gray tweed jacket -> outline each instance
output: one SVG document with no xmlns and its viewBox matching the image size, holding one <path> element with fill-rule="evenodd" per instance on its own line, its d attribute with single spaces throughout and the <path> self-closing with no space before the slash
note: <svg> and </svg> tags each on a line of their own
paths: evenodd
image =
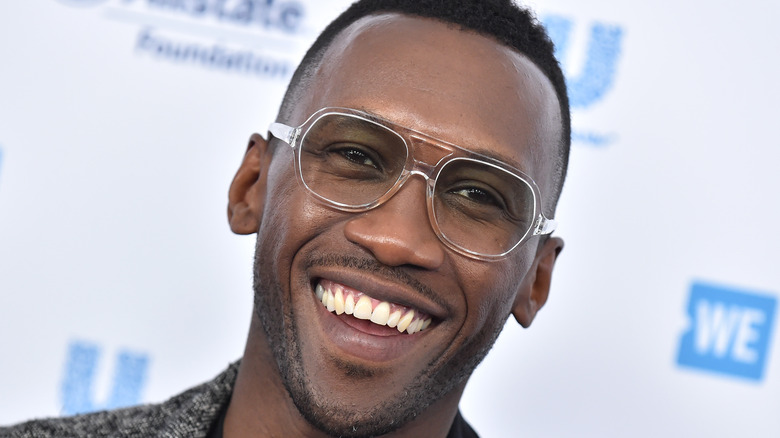
<svg viewBox="0 0 780 438">
<path fill-rule="evenodd" d="M 160 404 L 145 405 L 110 411 L 104 411 L 69 417 L 34 420 L 9 427 L 0 427 L 0 438 L 56 438 L 83 437 L 135 437 L 184 438 L 205 437 L 216 420 L 221 410 L 229 401 L 238 370 L 238 362 L 232 365 L 213 380 L 191 389 Z"/>
</svg>

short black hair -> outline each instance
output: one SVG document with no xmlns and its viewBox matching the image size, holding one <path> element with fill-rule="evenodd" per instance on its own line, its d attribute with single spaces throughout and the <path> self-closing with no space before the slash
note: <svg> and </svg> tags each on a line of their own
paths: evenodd
<svg viewBox="0 0 780 438">
<path fill-rule="evenodd" d="M 326 27 L 306 53 L 293 75 L 281 105 L 279 117 L 285 120 L 291 113 L 299 92 L 303 89 L 300 85 L 307 83 L 320 63 L 328 47 L 339 33 L 356 21 L 369 15 L 392 12 L 433 19 L 458 26 L 463 30 L 471 31 L 492 38 L 524 55 L 538 67 L 552 83 L 560 106 L 562 129 L 554 171 L 554 191 L 545 206 L 546 214 L 552 216 L 559 197 L 567 171 L 571 138 L 569 102 L 565 80 L 560 64 L 554 55 L 554 46 L 546 31 L 530 10 L 518 7 L 512 0 L 358 0 Z"/>
</svg>

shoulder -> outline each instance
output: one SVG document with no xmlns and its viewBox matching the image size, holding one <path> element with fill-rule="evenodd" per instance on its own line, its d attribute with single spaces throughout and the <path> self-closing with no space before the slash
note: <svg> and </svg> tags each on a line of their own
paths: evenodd
<svg viewBox="0 0 780 438">
<path fill-rule="evenodd" d="M 34 420 L 6 428 L 0 428 L 0 438 L 123 437 L 189 437 L 204 436 L 224 405 L 229 402 L 237 370 L 237 362 L 212 381 L 200 385 L 161 403 L 67 417 Z"/>
</svg>

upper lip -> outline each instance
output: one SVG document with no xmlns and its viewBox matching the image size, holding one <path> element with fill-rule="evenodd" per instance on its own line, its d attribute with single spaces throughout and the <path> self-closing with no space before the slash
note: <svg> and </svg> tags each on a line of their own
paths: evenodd
<svg viewBox="0 0 780 438">
<path fill-rule="evenodd" d="M 419 290 L 414 287 L 372 272 L 361 271 L 348 268 L 340 268 L 330 269 L 322 267 L 313 268 L 309 275 L 315 285 L 321 279 L 330 280 L 361 292 L 372 298 L 412 308 L 425 313 L 439 320 L 445 319 L 450 312 L 449 306 L 440 300 L 438 295 L 431 297 L 429 293 Z"/>
</svg>

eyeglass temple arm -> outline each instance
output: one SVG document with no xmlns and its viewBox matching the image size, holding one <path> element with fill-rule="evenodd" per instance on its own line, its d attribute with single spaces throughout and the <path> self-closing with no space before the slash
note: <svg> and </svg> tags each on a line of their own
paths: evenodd
<svg viewBox="0 0 780 438">
<path fill-rule="evenodd" d="M 299 129 L 280 123 L 274 122 L 269 127 L 269 132 L 275 137 L 283 141 L 292 147 L 294 147 L 297 136 L 299 132 Z"/>
<path fill-rule="evenodd" d="M 558 224 L 555 220 L 546 218 L 540 214 L 533 234 L 536 235 L 546 235 L 552 233 L 556 229 Z"/>
</svg>

